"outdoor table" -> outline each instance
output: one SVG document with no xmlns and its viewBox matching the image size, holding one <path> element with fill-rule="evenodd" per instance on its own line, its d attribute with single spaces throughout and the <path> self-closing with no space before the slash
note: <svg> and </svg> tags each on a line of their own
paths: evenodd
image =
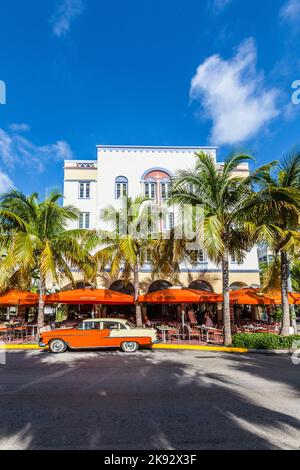
<svg viewBox="0 0 300 470">
<path fill-rule="evenodd" d="M 27 324 L 27 329 L 29 333 L 29 330 L 31 330 L 31 334 L 28 335 L 34 337 L 35 337 L 37 333 L 37 324 Z"/>
<path fill-rule="evenodd" d="M 12 341 L 13 340 L 14 328 L 15 324 L 11 322 L 5 322 L 4 325 L 6 326 L 6 330 L 7 336 L 8 341 Z"/>
<path fill-rule="evenodd" d="M 166 340 L 166 333 L 169 331 L 174 330 L 174 327 L 166 326 L 158 326 L 157 329 L 162 332 L 162 340 L 165 344 Z"/>
<path fill-rule="evenodd" d="M 206 339 L 207 343 L 210 342 L 209 337 L 209 332 L 212 331 L 218 331 L 218 329 L 213 327 L 208 327 L 204 325 L 200 325 L 202 326 L 197 326 L 197 328 L 199 328 L 201 332 L 202 335 L 203 330 L 206 334 Z"/>
</svg>

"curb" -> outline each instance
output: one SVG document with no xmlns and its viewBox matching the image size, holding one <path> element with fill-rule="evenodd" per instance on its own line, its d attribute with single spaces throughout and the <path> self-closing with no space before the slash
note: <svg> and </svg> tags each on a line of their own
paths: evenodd
<svg viewBox="0 0 300 470">
<path fill-rule="evenodd" d="M 282 350 L 276 350 L 258 349 L 249 349 L 248 352 L 251 353 L 268 354 L 272 355 L 291 354 L 294 352 L 288 349 Z"/>
<path fill-rule="evenodd" d="M 242 353 L 246 353 L 250 350 L 242 348 L 237 348 L 210 346 L 185 345 L 168 344 L 154 344 L 151 349 L 162 350 L 179 350 L 212 351 L 219 352 Z M 8 345 L 0 345 L 0 349 L 11 350 L 41 350 L 46 349 L 34 344 L 25 345 L 12 345 L 6 344 Z"/>
<path fill-rule="evenodd" d="M 3 344 L 5 345 L 0 345 L 0 350 L 4 350 L 2 349 L 9 350 L 41 350 L 45 349 L 40 347 L 39 346 L 34 344 L 15 345 Z"/>
<path fill-rule="evenodd" d="M 207 346 L 187 345 L 165 344 L 154 344 L 151 349 L 170 350 L 186 350 L 207 351 L 221 352 L 240 353 L 245 353 L 249 352 L 249 350 L 244 348 L 239 348 L 211 346 Z"/>
<path fill-rule="evenodd" d="M 198 351 L 202 351 L 221 352 L 242 354 L 249 353 L 253 354 L 276 355 L 284 355 L 291 354 L 294 352 L 290 350 L 275 350 L 253 349 L 240 348 L 216 346 L 201 346 L 193 345 L 159 344 L 154 344 L 151 349 L 158 350 L 175 350 Z M 47 349 L 34 344 L 22 345 L 0 345 L 0 350 L 37 350 L 41 351 Z"/>
</svg>

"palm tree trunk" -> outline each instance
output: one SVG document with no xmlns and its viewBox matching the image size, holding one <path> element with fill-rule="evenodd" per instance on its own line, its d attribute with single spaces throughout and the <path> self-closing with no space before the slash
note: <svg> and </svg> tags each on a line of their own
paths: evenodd
<svg viewBox="0 0 300 470">
<path fill-rule="evenodd" d="M 281 334 L 283 336 L 289 336 L 290 320 L 290 312 L 288 294 L 288 286 L 289 268 L 289 264 L 287 254 L 285 251 L 281 251 L 281 295 L 283 315 L 282 321 Z"/>
<path fill-rule="evenodd" d="M 227 250 L 224 254 L 222 262 L 222 268 L 223 290 L 223 312 L 224 334 L 224 345 L 229 347 L 232 343 L 231 326 L 230 311 L 230 307 L 229 284 L 229 256 Z"/>
<path fill-rule="evenodd" d="M 296 316 L 295 305 L 291 305 L 290 308 L 291 324 L 292 328 L 293 326 L 294 334 L 297 334 L 297 329 Z M 290 263 L 289 261 L 288 268 L 288 290 L 291 294 L 293 292 L 292 279 L 290 269 Z"/>
<path fill-rule="evenodd" d="M 134 294 L 136 319 L 136 323 L 137 327 L 142 327 L 143 325 L 142 318 L 142 314 L 141 307 L 138 301 L 139 289 L 139 270 L 138 263 L 136 263 L 134 267 Z"/>
<path fill-rule="evenodd" d="M 45 290 L 45 285 L 40 275 L 39 286 L 39 294 L 38 313 L 38 319 L 37 323 L 38 333 L 40 330 L 44 325 L 44 308 L 45 304 L 44 300 Z"/>
</svg>

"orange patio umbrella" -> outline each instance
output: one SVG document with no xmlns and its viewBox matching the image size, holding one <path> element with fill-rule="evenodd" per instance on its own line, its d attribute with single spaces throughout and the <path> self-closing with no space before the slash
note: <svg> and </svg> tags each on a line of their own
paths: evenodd
<svg viewBox="0 0 300 470">
<path fill-rule="evenodd" d="M 114 291 L 107 289 L 73 289 L 75 290 L 62 291 L 58 293 L 52 294 L 45 296 L 45 302 L 48 304 L 56 303 L 71 304 L 89 304 L 122 305 L 126 305 L 133 304 L 134 300 L 133 296 Z"/>
<path fill-rule="evenodd" d="M 0 295 L 0 305 L 9 306 L 30 306 L 34 305 L 38 303 L 39 296 L 35 293 L 15 290 L 12 290 L 6 293 L 7 294 Z"/>
<path fill-rule="evenodd" d="M 200 291 L 191 289 L 168 289 L 140 295 L 138 299 L 140 303 L 167 304 L 177 304 L 181 303 L 196 304 L 203 302 L 209 303 L 218 301 L 219 296 L 216 294 L 204 291 Z"/>
<path fill-rule="evenodd" d="M 270 305 L 275 303 L 273 298 L 270 297 L 265 294 L 260 294 L 258 289 L 248 288 L 236 290 L 230 292 L 230 302 L 243 305 Z"/>
<path fill-rule="evenodd" d="M 262 292 L 258 289 L 250 288 L 244 288 L 237 290 L 230 292 L 230 300 L 232 303 L 248 305 L 281 305 L 281 292 L 278 290 L 270 290 L 266 292 Z M 300 294 L 289 293 L 289 303 L 292 304 L 300 303 Z"/>
<path fill-rule="evenodd" d="M 271 297 L 272 298 L 273 298 L 275 304 L 281 304 L 282 301 L 281 296 L 281 291 L 277 289 L 271 289 L 266 292 L 266 295 Z M 289 303 L 293 305 L 298 304 L 300 304 L 300 294 L 298 293 L 290 292 L 289 294 L 288 292 Z"/>
</svg>

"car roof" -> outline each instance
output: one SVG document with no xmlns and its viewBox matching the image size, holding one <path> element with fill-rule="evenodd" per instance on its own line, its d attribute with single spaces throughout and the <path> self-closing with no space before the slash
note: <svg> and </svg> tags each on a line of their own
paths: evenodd
<svg viewBox="0 0 300 470">
<path fill-rule="evenodd" d="M 128 321 L 127 319 L 115 318 L 89 318 L 91 319 L 86 319 L 82 321 L 85 322 L 93 322 L 110 321 L 119 322 L 124 324 Z"/>
</svg>

